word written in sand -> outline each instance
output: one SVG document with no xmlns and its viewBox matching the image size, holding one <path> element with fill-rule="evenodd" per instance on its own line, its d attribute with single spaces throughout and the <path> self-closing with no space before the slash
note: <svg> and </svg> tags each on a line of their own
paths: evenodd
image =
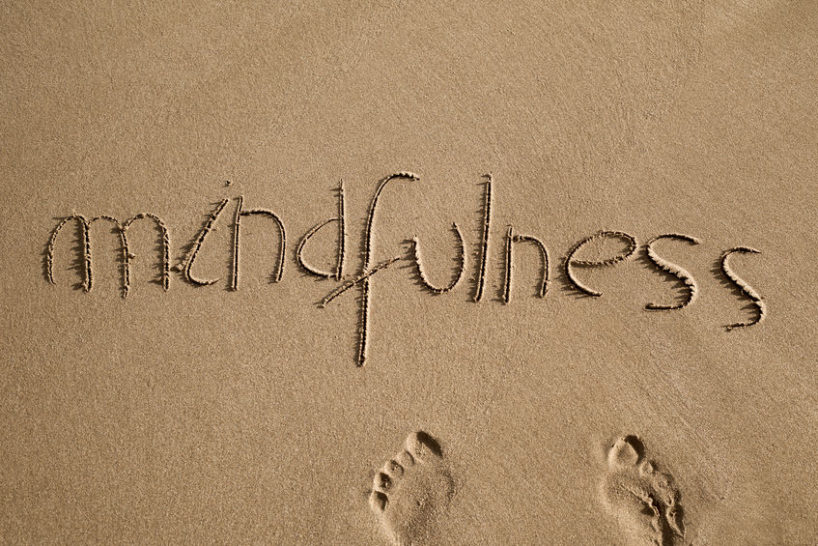
<svg viewBox="0 0 818 546">
<path fill-rule="evenodd" d="M 397 255 L 378 262 L 373 262 L 373 243 L 379 200 L 387 186 L 394 181 L 411 182 L 419 180 L 419 175 L 402 170 L 380 180 L 367 210 L 361 268 L 355 275 L 344 275 L 347 256 L 347 226 L 344 182 L 337 188 L 337 215 L 315 225 L 300 238 L 295 250 L 295 261 L 306 274 L 327 280 L 334 280 L 340 283 L 320 301 L 319 307 L 325 307 L 353 287 L 360 292 L 357 349 L 357 365 L 363 366 L 367 357 L 373 277 L 401 260 L 411 261 L 419 286 L 432 295 L 445 295 L 455 290 L 464 276 L 467 266 L 467 245 L 460 228 L 454 222 L 451 229 L 459 244 L 455 273 L 446 286 L 433 285 L 426 272 L 419 238 L 413 237 L 407 256 Z M 76 214 L 61 219 L 51 233 L 45 250 L 45 275 L 50 284 L 56 284 L 54 270 L 56 241 L 66 225 L 72 221 L 79 227 L 80 241 L 78 248 L 83 291 L 90 292 L 94 285 L 91 227 L 98 222 L 106 222 L 118 234 L 121 262 L 121 296 L 127 297 L 131 287 L 131 261 L 134 257 L 129 248 L 128 232 L 138 220 L 151 221 L 160 238 L 159 259 L 163 290 L 169 290 L 171 268 L 191 285 L 203 287 L 215 284 L 219 279 L 202 279 L 194 274 L 194 267 L 206 239 L 231 199 L 225 198 L 215 205 L 178 265 L 170 267 L 170 229 L 159 216 L 148 213 L 139 213 L 124 221 L 105 215 L 90 218 Z M 588 297 L 601 297 L 602 293 L 577 278 L 577 269 L 611 267 L 631 259 L 638 253 L 639 245 L 635 237 L 623 231 L 603 230 L 586 237 L 571 247 L 562 261 L 562 272 L 570 288 Z M 253 216 L 268 219 L 278 248 L 270 280 L 274 284 L 283 280 L 287 237 L 284 221 L 274 211 L 260 208 L 245 209 L 243 195 L 234 199 L 229 289 L 236 291 L 240 287 L 241 220 Z M 676 241 L 691 245 L 701 243 L 695 236 L 673 233 L 654 236 L 644 246 L 644 256 L 656 270 L 675 279 L 686 294 L 681 301 L 666 303 L 647 302 L 644 309 L 667 311 L 684 309 L 695 302 L 699 293 L 698 284 L 688 271 L 660 256 L 655 247 L 659 241 Z M 551 260 L 546 245 L 536 236 L 518 233 L 511 225 L 506 228 L 503 247 L 504 271 L 501 300 L 507 305 L 511 301 L 516 244 L 532 245 L 539 253 L 540 273 L 536 293 L 539 298 L 546 298 L 551 280 Z M 476 304 L 482 301 L 485 290 L 492 229 L 493 177 L 484 175 L 480 233 L 472 299 Z M 741 246 L 723 251 L 720 261 L 721 275 L 755 307 L 754 317 L 725 327 L 728 331 L 753 326 L 764 320 L 768 309 L 760 294 L 732 270 L 729 259 L 734 253 L 759 254 L 757 249 Z M 311 264 L 304 255 L 311 238 L 324 228 L 334 223 L 337 228 L 337 243 L 334 268 L 326 272 Z M 580 259 L 577 255 L 590 243 L 604 239 L 619 240 L 625 244 L 624 250 L 607 258 L 596 260 Z"/>
</svg>

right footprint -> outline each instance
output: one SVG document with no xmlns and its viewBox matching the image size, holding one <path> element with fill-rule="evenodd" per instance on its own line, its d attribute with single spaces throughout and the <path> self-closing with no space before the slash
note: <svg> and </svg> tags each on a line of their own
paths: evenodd
<svg viewBox="0 0 818 546">
<path fill-rule="evenodd" d="M 438 442 L 420 430 L 408 436 L 401 451 L 385 464 L 375 476 L 370 501 L 371 508 L 378 518 L 384 531 L 394 544 L 407 545 L 436 544 L 439 531 L 438 526 L 450 503 L 455 491 L 454 483 Z"/>
<path fill-rule="evenodd" d="M 670 475 L 658 471 L 653 462 L 646 459 L 643 445 L 636 436 L 629 435 L 618 439 L 608 452 L 608 470 L 601 484 L 601 490 L 606 506 L 622 524 L 637 544 L 659 546 L 672 546 L 680 543 L 684 537 L 683 512 L 680 503 L 680 494 Z"/>
</svg>

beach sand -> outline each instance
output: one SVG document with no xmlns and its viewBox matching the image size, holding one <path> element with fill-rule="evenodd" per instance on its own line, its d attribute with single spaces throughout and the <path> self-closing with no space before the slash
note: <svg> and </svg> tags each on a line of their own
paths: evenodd
<svg viewBox="0 0 818 546">
<path fill-rule="evenodd" d="M 124 6 L 109 2 L 6 3 L 0 9 L 0 169 L 3 175 L 0 454 L 0 541 L 10 544 L 542 544 L 781 545 L 818 543 L 818 390 L 815 292 L 818 9 L 811 2 L 709 2 L 623 3 L 525 2 L 452 4 L 396 0 L 379 2 L 193 3 Z M 90 292 L 82 223 L 68 220 L 49 249 L 53 229 L 70 216 L 125 218 L 154 213 L 168 230 L 168 262 L 163 261 L 162 233 L 145 218 L 128 227 L 128 294 L 123 298 L 124 263 L 114 222 L 99 219 L 87 229 L 93 257 Z M 330 221 L 303 245 L 303 261 L 331 278 L 313 276 L 297 263 L 296 249 L 309 229 L 338 216 L 342 180 L 345 240 L 342 276 L 338 274 L 339 221 Z M 577 249 L 566 273 L 565 258 L 580 241 L 601 231 L 628 234 L 600 236 Z M 378 183 L 402 170 L 416 175 L 389 179 L 372 211 Z M 548 290 L 542 295 L 543 249 L 548 255 Z M 618 258 L 617 263 L 593 268 L 578 262 Z M 346 281 L 348 288 L 322 307 L 321 301 Z M 413 263 L 415 237 L 426 285 Z M 648 256 L 647 243 L 667 267 L 663 272 Z M 506 287 L 509 225 L 512 278 Z M 224 202 L 200 246 L 196 239 Z M 282 263 L 279 218 L 287 236 Z M 242 221 L 236 260 L 235 219 Z"/>
</svg>

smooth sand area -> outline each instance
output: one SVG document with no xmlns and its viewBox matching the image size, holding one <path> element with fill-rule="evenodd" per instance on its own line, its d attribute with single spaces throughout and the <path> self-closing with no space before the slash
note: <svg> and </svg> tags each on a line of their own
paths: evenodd
<svg viewBox="0 0 818 546">
<path fill-rule="evenodd" d="M 424 2 L 395 0 L 375 2 L 186 2 L 182 3 L 8 2 L 0 6 L 1 323 L 0 424 L 0 542 L 10 544 L 104 544 L 801 545 L 818 543 L 818 343 L 816 337 L 818 10 L 813 2 Z"/>
</svg>

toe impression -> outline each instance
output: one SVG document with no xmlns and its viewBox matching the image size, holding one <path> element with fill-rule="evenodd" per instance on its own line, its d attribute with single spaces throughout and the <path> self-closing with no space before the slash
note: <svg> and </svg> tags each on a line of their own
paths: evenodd
<svg viewBox="0 0 818 546">
<path fill-rule="evenodd" d="M 405 450 L 418 462 L 426 462 L 441 457 L 442 453 L 439 443 L 426 433 L 419 431 L 408 436 L 405 443 Z"/>
</svg>

